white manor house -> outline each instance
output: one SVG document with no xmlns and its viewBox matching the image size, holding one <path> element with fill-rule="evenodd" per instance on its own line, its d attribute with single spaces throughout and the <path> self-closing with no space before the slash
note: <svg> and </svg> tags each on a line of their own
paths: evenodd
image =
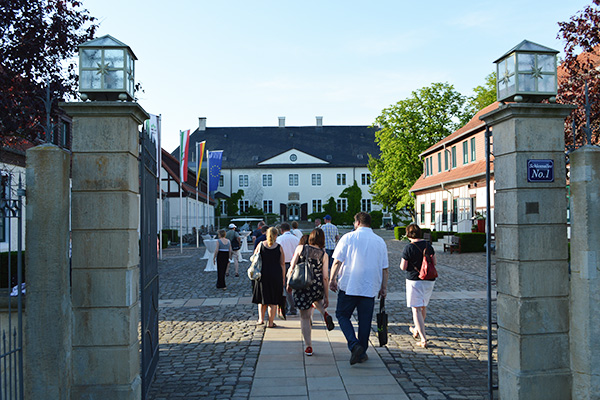
<svg viewBox="0 0 600 400">
<path fill-rule="evenodd" d="M 282 220 L 295 221 L 307 221 L 309 214 L 323 212 L 323 207 L 331 196 L 335 199 L 338 211 L 343 212 L 347 210 L 347 199 L 340 197 L 341 192 L 356 181 L 362 192 L 362 211 L 381 210 L 381 206 L 373 203 L 369 189 L 371 177 L 368 167 L 369 154 L 378 157 L 379 149 L 375 142 L 375 128 L 367 126 L 323 126 L 321 117 L 317 117 L 315 126 L 285 126 L 285 117 L 279 117 L 279 126 L 263 127 L 207 127 L 205 118 L 199 118 L 199 127 L 190 135 L 189 156 L 189 168 L 195 168 L 196 152 L 196 143 L 206 141 L 206 150 L 223 150 L 222 167 L 217 197 L 221 195 L 230 196 L 241 188 L 245 193 L 239 204 L 240 211 L 245 212 L 250 205 L 260 209 L 265 213 L 279 214 Z M 203 160 L 202 177 L 206 180 L 206 154 Z M 222 209 L 215 212 L 226 216 L 228 210 Z M 180 149 L 175 149 L 172 154 L 177 157 Z"/>
</svg>

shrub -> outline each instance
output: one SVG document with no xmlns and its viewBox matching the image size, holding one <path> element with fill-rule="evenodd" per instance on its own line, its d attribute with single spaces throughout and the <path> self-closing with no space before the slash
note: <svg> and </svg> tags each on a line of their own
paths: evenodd
<svg viewBox="0 0 600 400">
<path fill-rule="evenodd" d="M 461 253 L 478 252 L 484 252 L 485 250 L 484 245 L 486 241 L 486 234 L 479 232 L 473 232 L 469 233 L 456 233 L 455 235 L 459 237 L 461 241 Z"/>
<path fill-rule="evenodd" d="M 406 232 L 406 226 L 398 226 L 394 228 L 394 233 L 395 239 L 400 240 L 401 240 L 402 237 L 405 236 Z"/>
<path fill-rule="evenodd" d="M 0 288 L 11 288 L 17 285 L 18 281 L 17 270 L 17 256 L 18 252 L 4 252 L 0 253 Z M 25 282 L 25 252 L 22 252 L 22 282 Z M 8 263 L 9 255 L 10 254 L 11 269 L 10 278 L 10 282 L 8 275 Z"/>
<path fill-rule="evenodd" d="M 451 231 L 433 231 L 432 233 L 431 231 L 432 237 L 432 241 L 434 241 L 434 242 L 448 235 L 452 235 L 455 233 Z"/>
<path fill-rule="evenodd" d="M 375 210 L 370 213 L 372 221 L 371 222 L 371 226 L 374 228 L 379 228 L 382 226 L 383 216 L 383 212 L 381 211 Z"/>
<path fill-rule="evenodd" d="M 179 239 L 178 230 L 172 229 L 163 229 L 163 238 L 167 236 L 167 240 L 173 243 L 179 243 Z"/>
</svg>

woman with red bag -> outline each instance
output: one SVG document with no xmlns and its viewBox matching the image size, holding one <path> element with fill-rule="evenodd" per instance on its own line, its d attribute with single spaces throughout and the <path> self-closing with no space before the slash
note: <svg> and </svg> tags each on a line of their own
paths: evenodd
<svg viewBox="0 0 600 400">
<path fill-rule="evenodd" d="M 422 232 L 418 225 L 413 223 L 406 227 L 406 235 L 411 243 L 404 248 L 400 265 L 400 269 L 406 272 L 406 290 L 407 306 L 412 308 L 414 327 L 408 327 L 414 339 L 421 340 L 416 344 L 420 347 L 427 348 L 427 341 L 425 333 L 425 325 L 426 309 L 432 294 L 435 282 L 435 279 L 423 280 L 419 278 L 419 274 L 424 255 L 424 252 L 432 257 L 434 265 L 437 264 L 434 250 L 428 242 L 422 239 Z"/>
</svg>

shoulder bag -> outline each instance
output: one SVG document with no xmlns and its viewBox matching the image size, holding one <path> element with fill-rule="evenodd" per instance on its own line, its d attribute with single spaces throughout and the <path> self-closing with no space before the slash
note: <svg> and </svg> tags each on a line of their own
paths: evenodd
<svg viewBox="0 0 600 400">
<path fill-rule="evenodd" d="M 428 246 L 426 242 L 426 245 L 423 251 L 423 256 L 419 273 L 419 278 L 422 280 L 431 280 L 437 278 L 438 274 L 433 261 L 432 256 L 427 254 L 427 248 Z M 417 247 L 416 244 L 412 243 Z"/>
<path fill-rule="evenodd" d="M 251 264 L 247 272 L 249 279 L 254 280 L 259 280 L 261 276 L 262 264 L 261 250 L 262 248 L 262 242 L 260 242 L 258 246 L 258 250 L 253 253 L 250 257 Z"/>
<path fill-rule="evenodd" d="M 307 288 L 312 284 L 313 280 L 313 274 L 312 267 L 307 259 L 307 249 L 306 245 L 305 245 L 301 254 L 293 269 L 288 283 L 291 288 L 295 290 L 301 290 Z"/>
</svg>

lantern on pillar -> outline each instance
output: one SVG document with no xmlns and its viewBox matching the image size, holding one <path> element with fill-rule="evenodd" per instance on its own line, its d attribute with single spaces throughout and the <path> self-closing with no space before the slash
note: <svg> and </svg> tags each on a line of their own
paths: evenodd
<svg viewBox="0 0 600 400">
<path fill-rule="evenodd" d="M 550 48 L 525 40 L 495 61 L 497 68 L 497 99 L 501 102 L 539 102 L 548 98 L 550 102 L 555 102 L 557 91 L 557 63 L 556 56 L 559 52 Z"/>
<path fill-rule="evenodd" d="M 130 47 L 109 35 L 101 37 L 84 43 L 79 46 L 79 91 L 83 100 L 105 100 L 109 101 L 120 100 L 134 100 L 134 63 L 137 59 Z"/>
</svg>

